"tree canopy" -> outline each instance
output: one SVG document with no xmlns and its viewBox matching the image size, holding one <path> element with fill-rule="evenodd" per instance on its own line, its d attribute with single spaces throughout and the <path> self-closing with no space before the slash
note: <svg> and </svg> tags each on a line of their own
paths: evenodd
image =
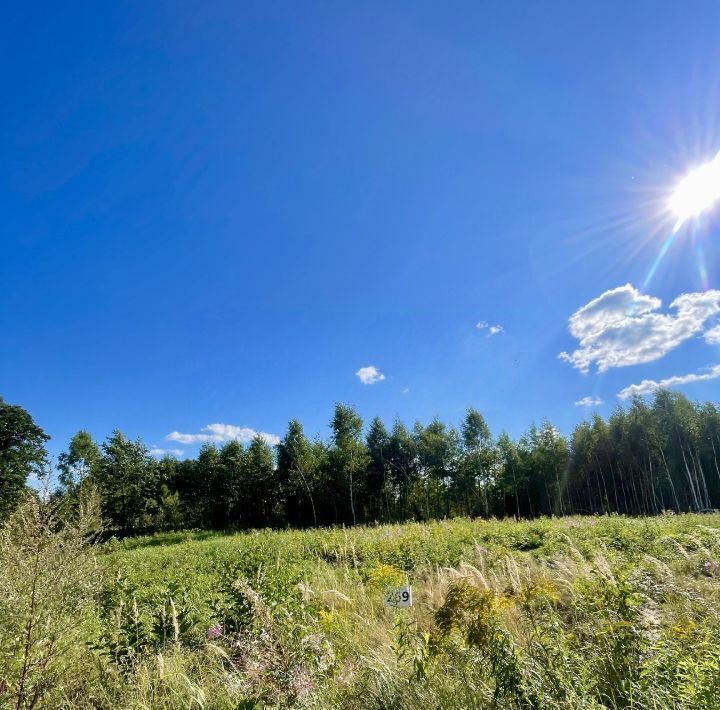
<svg viewBox="0 0 720 710">
<path fill-rule="evenodd" d="M 272 526 L 315 526 L 430 519 L 459 515 L 491 517 L 618 513 L 627 514 L 654 514 L 664 510 L 689 511 L 720 507 L 720 411 L 714 403 L 693 403 L 681 394 L 659 390 L 651 400 L 637 398 L 605 419 L 597 415 L 579 423 L 569 437 L 563 436 L 549 421 L 533 424 L 516 440 L 503 432 L 494 437 L 481 413 L 471 407 L 456 427 L 436 419 L 427 423 L 415 422 L 411 428 L 399 420 L 388 426 L 377 416 L 366 426 L 355 408 L 337 403 L 330 422 L 328 440 L 308 439 L 299 420 L 292 420 L 278 446 L 271 446 L 259 435 L 246 445 L 236 440 L 204 443 L 195 458 L 155 460 L 141 440 L 130 440 L 117 430 L 99 446 L 86 430 L 77 433 L 59 459 L 59 495 L 77 496 L 80 486 L 93 485 L 100 493 L 104 515 L 114 529 L 125 534 L 179 528 L 227 529 Z M 21 496 L 27 476 L 43 464 L 45 436 L 23 409 L 0 404 L 0 470 L 4 512 Z"/>
<path fill-rule="evenodd" d="M 7 404 L 0 396 L 0 521 L 5 520 L 18 504 L 26 490 L 27 477 L 40 475 L 46 459 L 45 443 L 49 438 L 40 427 L 36 425 L 29 413 L 20 406 Z"/>
</svg>

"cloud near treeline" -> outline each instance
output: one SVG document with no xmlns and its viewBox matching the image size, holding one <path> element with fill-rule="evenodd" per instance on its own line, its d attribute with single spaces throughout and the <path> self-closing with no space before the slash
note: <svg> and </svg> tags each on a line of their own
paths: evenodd
<svg viewBox="0 0 720 710">
<path fill-rule="evenodd" d="M 248 443 L 258 435 L 270 445 L 275 445 L 280 442 L 280 438 L 274 434 L 260 431 L 250 428 L 221 423 L 215 423 L 204 426 L 199 433 L 190 434 L 173 431 L 165 437 L 167 441 L 173 441 L 184 444 L 189 444 L 209 442 L 220 442 L 236 440 L 242 443 Z"/>
</svg>

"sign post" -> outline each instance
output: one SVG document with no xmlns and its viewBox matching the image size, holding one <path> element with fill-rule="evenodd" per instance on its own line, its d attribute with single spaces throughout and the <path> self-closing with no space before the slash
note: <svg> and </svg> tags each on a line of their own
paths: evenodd
<svg viewBox="0 0 720 710">
<path fill-rule="evenodd" d="M 385 606 L 399 608 L 408 608 L 412 606 L 412 589 L 409 585 L 400 587 L 390 588 L 385 592 L 384 602 Z"/>
</svg>

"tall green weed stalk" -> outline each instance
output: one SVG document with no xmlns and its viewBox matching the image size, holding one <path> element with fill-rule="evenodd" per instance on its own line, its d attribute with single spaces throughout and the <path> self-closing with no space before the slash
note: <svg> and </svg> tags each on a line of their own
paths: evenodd
<svg viewBox="0 0 720 710">
<path fill-rule="evenodd" d="M 29 708 L 50 704 L 53 697 L 60 699 L 73 692 L 83 672 L 87 673 L 87 640 L 92 634 L 94 598 L 99 588 L 101 575 L 94 556 L 94 539 L 99 527 L 98 500 L 93 494 L 87 494 L 70 517 L 64 515 L 54 502 L 30 495 L 0 530 L 0 707 Z"/>
</svg>

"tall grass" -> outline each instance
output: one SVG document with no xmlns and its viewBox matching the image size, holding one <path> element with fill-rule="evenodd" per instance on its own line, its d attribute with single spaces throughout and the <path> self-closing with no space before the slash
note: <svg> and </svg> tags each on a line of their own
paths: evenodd
<svg viewBox="0 0 720 710">
<path fill-rule="evenodd" d="M 88 655 L 87 644 L 97 623 L 96 599 L 101 583 L 101 571 L 94 556 L 92 533 L 97 527 L 97 505 L 93 498 L 83 501 L 74 520 L 62 519 L 54 506 L 30 497 L 0 531 L 0 698 L 4 704 L 17 708 L 33 708 L 44 702 L 60 701 L 79 663 Z"/>
<path fill-rule="evenodd" d="M 455 520 L 426 524 L 283 532 L 259 531 L 236 535 L 180 533 L 108 543 L 98 549 L 88 542 L 88 523 L 57 520 L 36 501 L 29 501 L 2 532 L 0 547 L 0 697 L 10 707 L 193 708 L 308 707 L 319 708 L 717 708 L 720 688 L 720 516 L 683 515 L 641 519 L 614 517 L 546 519 L 531 522 Z M 414 587 L 414 606 L 405 610 L 387 609 L 382 602 L 385 588 L 409 583 Z"/>
</svg>

